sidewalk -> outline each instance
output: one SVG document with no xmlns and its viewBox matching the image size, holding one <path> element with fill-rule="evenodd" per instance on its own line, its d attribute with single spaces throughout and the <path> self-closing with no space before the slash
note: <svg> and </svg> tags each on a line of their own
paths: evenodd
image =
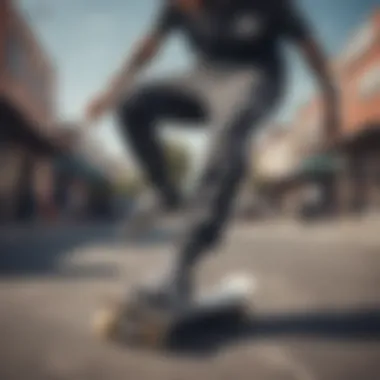
<svg viewBox="0 0 380 380">
<path fill-rule="evenodd" d="M 380 215 L 367 215 L 360 217 L 342 217 L 337 219 L 316 221 L 307 223 L 289 218 L 276 218 L 269 220 L 235 221 L 232 227 L 232 234 L 238 237 L 242 235 L 246 237 L 267 237 L 273 235 L 277 237 L 296 239 L 307 239 L 314 241 L 329 240 L 361 242 L 374 244 L 378 244 L 380 253 Z M 45 224 L 39 223 L 7 225 L 0 226 L 0 242 L 13 242 L 19 240 L 39 239 L 43 236 L 53 240 L 58 236 L 80 235 L 89 233 L 93 234 L 95 230 L 100 234 L 106 230 L 114 230 L 116 235 L 121 222 L 103 222 L 96 221 L 92 222 L 64 223 Z M 171 220 L 166 220 L 160 225 L 166 230 L 174 230 L 181 229 L 181 225 L 184 221 L 180 218 Z"/>
<path fill-rule="evenodd" d="M 236 230 L 238 235 L 240 231 L 246 234 L 248 230 L 251 236 L 264 236 L 273 235 L 299 239 L 320 240 L 336 240 L 350 242 L 364 242 L 374 244 L 379 244 L 379 253 L 380 251 L 380 214 L 375 215 L 367 215 L 360 217 L 341 217 L 337 219 L 318 221 L 307 223 L 291 219 L 276 219 L 264 221 L 249 221 L 236 225 Z"/>
</svg>

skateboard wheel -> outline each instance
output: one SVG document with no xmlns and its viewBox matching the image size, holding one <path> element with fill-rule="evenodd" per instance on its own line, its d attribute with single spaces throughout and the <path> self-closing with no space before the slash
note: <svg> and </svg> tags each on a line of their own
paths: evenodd
<svg viewBox="0 0 380 380">
<path fill-rule="evenodd" d="M 129 345 L 154 348 L 164 344 L 165 339 L 170 323 L 170 317 L 164 313 L 158 312 L 149 308 L 133 299 L 126 303 L 118 301 L 113 301 L 101 309 L 95 314 L 92 325 L 95 335 L 102 340 L 123 341 Z"/>
<path fill-rule="evenodd" d="M 118 310 L 111 308 L 103 308 L 96 313 L 92 324 L 95 335 L 100 338 L 108 340 L 110 339 L 114 339 L 118 333 L 119 325 L 119 315 Z"/>
</svg>

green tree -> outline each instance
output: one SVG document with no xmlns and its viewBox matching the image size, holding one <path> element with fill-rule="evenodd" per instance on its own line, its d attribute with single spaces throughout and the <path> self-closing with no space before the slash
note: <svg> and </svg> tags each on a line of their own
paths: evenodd
<svg viewBox="0 0 380 380">
<path fill-rule="evenodd" d="M 186 178 L 189 173 L 191 165 L 191 159 L 189 151 L 185 144 L 177 140 L 168 140 L 165 144 L 165 151 L 169 168 L 169 172 L 173 181 L 178 185 L 182 185 Z"/>
<path fill-rule="evenodd" d="M 176 140 L 167 140 L 164 144 L 164 150 L 167 160 L 169 173 L 174 182 L 181 187 L 189 172 L 190 166 L 190 156 L 187 147 L 182 143 Z M 144 177 L 144 173 L 136 174 L 138 173 L 134 173 L 119 181 L 114 184 L 114 190 L 116 194 L 128 197 L 135 197 L 144 190 L 145 187 L 149 185 Z"/>
<path fill-rule="evenodd" d="M 128 197 L 136 197 L 143 189 L 145 185 L 144 181 L 143 180 L 140 175 L 134 174 L 133 174 L 122 180 L 115 183 L 115 187 L 114 192 L 115 190 L 116 194 Z"/>
</svg>

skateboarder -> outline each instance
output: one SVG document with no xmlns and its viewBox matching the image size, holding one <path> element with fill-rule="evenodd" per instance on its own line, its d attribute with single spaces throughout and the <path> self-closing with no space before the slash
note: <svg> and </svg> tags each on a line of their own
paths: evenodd
<svg viewBox="0 0 380 380">
<path fill-rule="evenodd" d="M 163 152 L 157 137 L 157 123 L 171 119 L 178 122 L 209 123 L 212 143 L 202 176 L 191 204 L 187 228 L 178 248 L 177 261 L 161 285 L 146 292 L 148 299 L 163 302 L 176 303 L 189 297 L 194 268 L 200 257 L 219 242 L 241 180 L 244 176 L 250 149 L 250 135 L 275 109 L 283 95 L 286 70 L 281 48 L 282 41 L 289 41 L 295 45 L 310 67 L 320 88 L 327 142 L 333 141 L 338 125 L 338 100 L 326 59 L 307 22 L 292 0 L 168 0 L 162 2 L 161 12 L 150 31 L 103 92 L 90 103 L 87 112 L 88 119 L 94 121 L 111 109 L 117 109 L 123 134 L 127 137 L 134 152 L 157 194 L 157 203 L 162 210 L 172 210 L 181 206 L 181 195 L 170 179 Z M 193 68 L 181 75 L 134 86 L 137 76 L 154 57 L 170 33 L 179 31 L 188 43 L 196 59 Z"/>
</svg>

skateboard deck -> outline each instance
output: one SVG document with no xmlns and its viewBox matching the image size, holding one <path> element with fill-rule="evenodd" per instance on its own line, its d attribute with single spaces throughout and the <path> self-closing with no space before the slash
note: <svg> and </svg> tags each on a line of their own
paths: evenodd
<svg viewBox="0 0 380 380">
<path fill-rule="evenodd" d="M 200 324 L 221 322 L 227 323 L 245 318 L 249 315 L 249 300 L 254 288 L 253 280 L 250 276 L 234 275 L 220 283 L 214 289 L 202 294 L 180 310 L 156 310 L 133 300 L 116 300 L 106 305 L 95 314 L 93 330 L 100 339 L 126 343 L 130 345 L 153 348 L 165 347 L 171 337 L 180 329 L 190 328 Z"/>
</svg>

